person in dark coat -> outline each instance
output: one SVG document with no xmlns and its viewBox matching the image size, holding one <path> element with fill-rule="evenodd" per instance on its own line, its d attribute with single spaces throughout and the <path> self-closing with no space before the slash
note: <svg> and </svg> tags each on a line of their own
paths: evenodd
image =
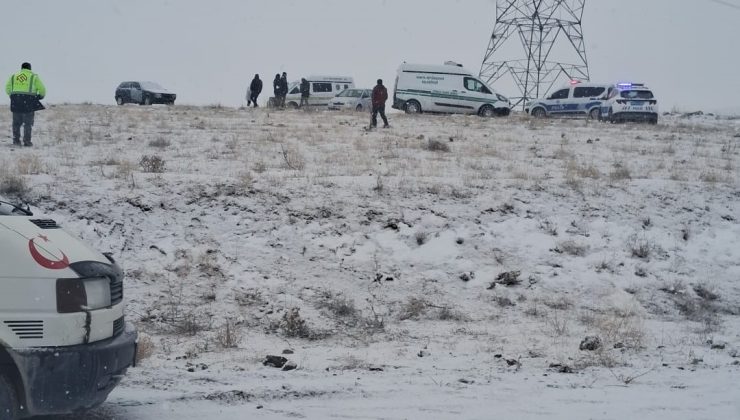
<svg viewBox="0 0 740 420">
<path fill-rule="evenodd" d="M 258 97 L 263 89 L 263 81 L 259 78 L 259 74 L 255 74 L 255 76 L 250 85 L 250 95 L 248 105 L 249 107 L 249 102 L 251 102 L 255 108 L 258 107 L 257 102 Z"/>
<path fill-rule="evenodd" d="M 281 102 L 281 108 L 285 108 L 286 97 L 288 93 L 288 88 L 287 73 L 283 72 L 280 80 Z"/>
<path fill-rule="evenodd" d="M 45 108 L 40 102 L 46 94 L 46 88 L 38 75 L 32 72 L 30 63 L 23 62 L 20 71 L 11 75 L 6 84 L 6 92 L 10 98 L 10 109 L 12 113 L 12 132 L 14 145 L 21 145 L 20 140 L 21 128 L 23 125 L 23 144 L 28 147 L 32 146 L 31 138 L 34 121 L 34 112 Z"/>
<path fill-rule="evenodd" d="M 274 106 L 277 108 L 281 107 L 280 106 L 281 90 L 281 82 L 280 73 L 276 74 L 274 79 L 273 82 L 274 102 Z"/>
<path fill-rule="evenodd" d="M 304 104 L 307 108 L 309 105 L 308 99 L 310 95 L 310 82 L 306 81 L 308 80 L 304 78 L 301 79 L 300 90 L 301 94 L 300 107 L 304 107 Z"/>
<path fill-rule="evenodd" d="M 371 128 L 375 128 L 377 125 L 377 115 L 379 113 L 384 122 L 384 128 L 388 128 L 389 126 L 385 113 L 385 104 L 388 98 L 388 92 L 383 83 L 382 79 L 378 79 L 377 83 L 372 92 L 372 109 Z"/>
</svg>

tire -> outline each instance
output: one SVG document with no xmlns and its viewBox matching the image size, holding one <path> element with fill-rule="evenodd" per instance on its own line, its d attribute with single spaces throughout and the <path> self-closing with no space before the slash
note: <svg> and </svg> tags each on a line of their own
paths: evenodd
<svg viewBox="0 0 740 420">
<path fill-rule="evenodd" d="M 591 120 L 600 120 L 600 108 L 596 107 L 589 111 L 588 118 Z"/>
<path fill-rule="evenodd" d="M 495 109 L 490 105 L 486 104 L 481 107 L 479 111 L 479 116 L 486 118 L 491 118 L 495 116 L 496 114 Z"/>
<path fill-rule="evenodd" d="M 536 108 L 534 108 L 530 113 L 530 115 L 536 118 L 542 118 L 546 117 L 546 112 L 544 108 L 538 107 Z"/>
<path fill-rule="evenodd" d="M 422 110 L 421 106 L 419 102 L 415 100 L 410 100 L 408 101 L 407 101 L 404 107 L 406 113 L 409 114 L 418 114 L 422 112 Z"/>
<path fill-rule="evenodd" d="M 650 118 L 649 123 L 649 124 L 653 125 L 657 125 L 658 123 L 658 118 L 657 116 L 655 117 Z"/>
<path fill-rule="evenodd" d="M 17 398 L 15 389 L 5 375 L 0 374 L 0 420 L 18 420 L 18 411 L 19 403 Z"/>
<path fill-rule="evenodd" d="M 358 104 L 355 109 L 358 112 L 362 112 L 363 110 L 363 106 L 360 104 Z"/>
<path fill-rule="evenodd" d="M 116 104 L 120 106 L 125 104 L 125 102 L 121 96 L 117 96 L 116 99 Z"/>
<path fill-rule="evenodd" d="M 143 105 L 144 105 L 148 106 L 152 104 L 152 101 L 150 96 L 145 96 L 143 99 Z"/>
<path fill-rule="evenodd" d="M 287 104 L 287 106 L 288 108 L 293 109 L 298 109 L 299 105 L 295 102 L 292 101 Z"/>
</svg>

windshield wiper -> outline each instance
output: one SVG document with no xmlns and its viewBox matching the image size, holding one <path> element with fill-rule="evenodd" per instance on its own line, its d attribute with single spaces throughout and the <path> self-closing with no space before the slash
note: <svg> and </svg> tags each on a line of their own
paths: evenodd
<svg viewBox="0 0 740 420">
<path fill-rule="evenodd" d="M 22 213 L 27 216 L 33 216 L 33 214 L 28 207 L 24 208 L 12 203 L 5 201 L 0 200 L 0 205 L 7 205 L 12 207 L 13 209 L 11 213 L 19 212 Z"/>
</svg>

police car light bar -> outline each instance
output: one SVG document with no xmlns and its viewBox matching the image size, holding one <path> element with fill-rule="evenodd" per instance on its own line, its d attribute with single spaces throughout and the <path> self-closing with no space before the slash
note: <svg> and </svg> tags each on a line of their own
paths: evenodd
<svg viewBox="0 0 740 420">
<path fill-rule="evenodd" d="M 617 86 L 620 87 L 624 88 L 637 87 L 643 87 L 645 86 L 644 83 L 618 83 Z"/>
<path fill-rule="evenodd" d="M 580 84 L 582 82 L 579 80 L 571 80 L 570 83 L 572 85 Z"/>
</svg>

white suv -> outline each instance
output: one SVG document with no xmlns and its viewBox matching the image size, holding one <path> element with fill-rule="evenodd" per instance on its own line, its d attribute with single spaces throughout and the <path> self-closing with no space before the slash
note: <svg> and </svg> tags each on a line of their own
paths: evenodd
<svg viewBox="0 0 740 420">
<path fill-rule="evenodd" d="M 607 100 L 602 103 L 601 108 L 600 119 L 606 121 L 612 122 L 637 121 L 645 121 L 656 125 L 658 121 L 658 105 L 653 93 L 650 89 L 643 84 L 629 83 L 619 83 L 609 93 Z"/>
<path fill-rule="evenodd" d="M 530 115 L 537 118 L 552 116 L 586 116 L 591 119 L 598 119 L 602 101 L 606 99 L 609 89 L 615 85 L 611 84 L 583 83 L 573 80 L 569 85 L 555 91 L 550 96 L 529 101 L 525 106 L 525 112 Z"/>
</svg>

